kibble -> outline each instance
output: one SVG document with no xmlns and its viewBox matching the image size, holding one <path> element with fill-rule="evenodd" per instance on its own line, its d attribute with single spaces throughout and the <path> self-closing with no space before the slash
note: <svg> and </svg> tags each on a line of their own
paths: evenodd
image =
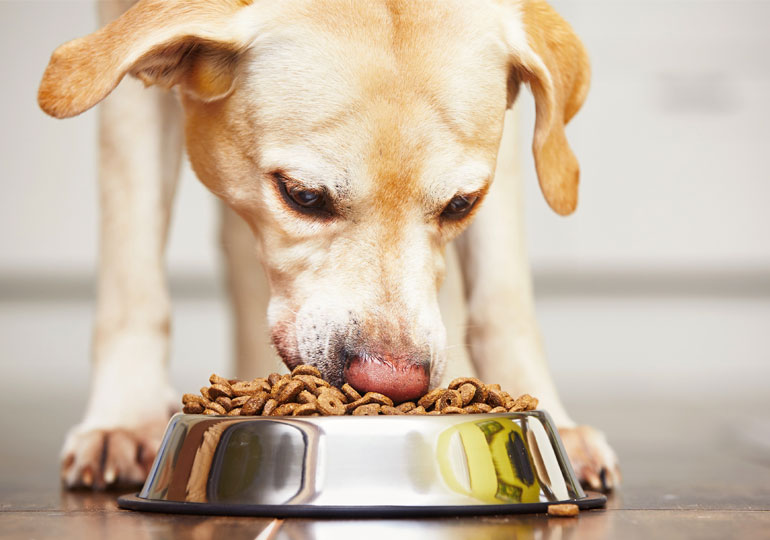
<svg viewBox="0 0 770 540">
<path fill-rule="evenodd" d="M 299 365 L 289 374 L 281 375 L 275 372 L 264 378 L 258 378 L 248 381 L 228 379 L 213 373 L 209 379 L 210 386 L 201 388 L 200 394 L 183 394 L 183 413 L 219 416 L 328 416 L 353 415 L 357 416 L 392 415 L 482 414 L 487 413 L 522 412 L 536 409 L 539 400 L 527 394 L 515 398 L 501 389 L 499 384 L 485 384 L 477 378 L 468 377 L 453 379 L 446 388 L 433 389 L 418 399 L 396 404 L 388 396 L 375 392 L 361 393 L 348 384 L 336 388 L 323 379 L 319 370 L 313 366 Z"/>
<path fill-rule="evenodd" d="M 552 516 L 565 517 L 571 517 L 578 516 L 579 512 L 579 507 L 574 504 L 552 504 L 548 506 L 547 514 Z"/>
</svg>

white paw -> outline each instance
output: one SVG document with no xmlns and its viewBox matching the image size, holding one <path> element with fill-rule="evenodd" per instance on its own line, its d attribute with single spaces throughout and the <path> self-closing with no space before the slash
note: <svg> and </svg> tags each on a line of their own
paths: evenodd
<svg viewBox="0 0 770 540">
<path fill-rule="evenodd" d="M 61 476 L 64 486 L 68 488 L 86 488 L 100 490 L 115 486 L 136 485 L 143 483 L 148 474 L 158 449 L 168 421 L 168 416 L 163 416 L 134 427 L 92 428 L 85 428 L 83 424 L 76 426 L 69 432 L 62 451 Z"/>
<path fill-rule="evenodd" d="M 583 485 L 592 489 L 602 491 L 610 491 L 618 487 L 621 482 L 621 475 L 616 454 L 607 442 L 603 433 L 589 426 L 582 425 L 573 427 L 559 428 L 560 434 L 573 468 Z"/>
<path fill-rule="evenodd" d="M 145 386 L 143 395 L 129 384 L 110 387 L 95 385 L 84 420 L 68 432 L 61 455 L 61 479 L 66 488 L 86 488 L 100 490 L 115 486 L 135 485 L 143 483 L 154 460 L 169 419 L 180 407 L 172 389 L 164 383 Z M 141 396 L 134 400 L 131 396 Z"/>
<path fill-rule="evenodd" d="M 163 360 L 166 354 L 167 336 L 142 333 L 121 332 L 110 336 L 97 334 L 95 342 L 95 363 L 87 408 L 82 422 L 69 431 L 61 455 L 61 479 L 66 488 L 78 488 L 104 489 L 112 486 L 142 483 L 148 474 L 170 417 L 179 407 L 178 394 L 169 386 Z"/>
</svg>

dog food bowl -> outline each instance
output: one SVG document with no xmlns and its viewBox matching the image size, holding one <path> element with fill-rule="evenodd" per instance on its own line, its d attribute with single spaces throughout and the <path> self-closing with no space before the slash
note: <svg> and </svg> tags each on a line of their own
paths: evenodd
<svg viewBox="0 0 770 540">
<path fill-rule="evenodd" d="M 177 414 L 171 419 L 155 462 L 141 493 L 118 498 L 119 507 L 156 512 L 291 517 L 352 517 L 490 514 L 544 512 L 551 503 L 573 503 L 583 509 L 605 506 L 606 498 L 598 493 L 585 493 L 577 480 L 552 420 L 543 410 L 518 413 L 423 416 L 260 417 L 219 417 Z"/>
</svg>

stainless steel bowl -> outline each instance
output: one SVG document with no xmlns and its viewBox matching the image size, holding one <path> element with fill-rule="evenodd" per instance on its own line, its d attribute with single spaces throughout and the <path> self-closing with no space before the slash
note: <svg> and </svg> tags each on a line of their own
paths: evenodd
<svg viewBox="0 0 770 540">
<path fill-rule="evenodd" d="M 155 462 L 141 493 L 119 498 L 119 506 L 130 509 L 168 512 L 276 516 L 360 516 L 489 514 L 545 511 L 550 503 L 572 502 L 585 509 L 603 506 L 607 500 L 601 495 L 584 493 L 573 471 L 551 418 L 543 410 L 519 413 L 432 416 L 322 417 L 221 417 L 176 414 L 171 420 Z"/>
</svg>

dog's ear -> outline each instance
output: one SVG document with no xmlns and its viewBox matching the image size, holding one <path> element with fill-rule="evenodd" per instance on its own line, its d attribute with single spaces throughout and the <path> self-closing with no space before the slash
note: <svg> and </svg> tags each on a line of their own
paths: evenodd
<svg viewBox="0 0 770 540">
<path fill-rule="evenodd" d="M 237 56 L 250 44 L 249 25 L 242 24 L 241 18 L 250 0 L 141 0 L 120 17 L 95 33 L 66 43 L 55 50 L 44 74 L 38 92 L 38 104 L 48 114 L 61 118 L 77 115 L 92 107 L 107 96 L 128 72 L 149 84 L 156 84 L 169 88 L 177 84 L 188 94 L 205 101 L 215 100 L 228 94 L 233 88 Z"/>
<path fill-rule="evenodd" d="M 536 122 L 533 143 L 533 151 L 540 186 L 547 202 L 553 210 L 562 215 L 570 214 L 575 210 L 578 198 L 579 164 L 566 139 L 565 126 L 583 104 L 589 87 L 590 77 L 590 67 L 586 51 L 571 27 L 544 0 L 525 0 L 516 4 L 519 21 L 518 29 L 523 26 L 524 36 L 518 31 L 508 38 L 514 54 L 509 93 L 511 105 L 516 95 L 520 81 L 529 83 L 536 104 Z"/>
</svg>

